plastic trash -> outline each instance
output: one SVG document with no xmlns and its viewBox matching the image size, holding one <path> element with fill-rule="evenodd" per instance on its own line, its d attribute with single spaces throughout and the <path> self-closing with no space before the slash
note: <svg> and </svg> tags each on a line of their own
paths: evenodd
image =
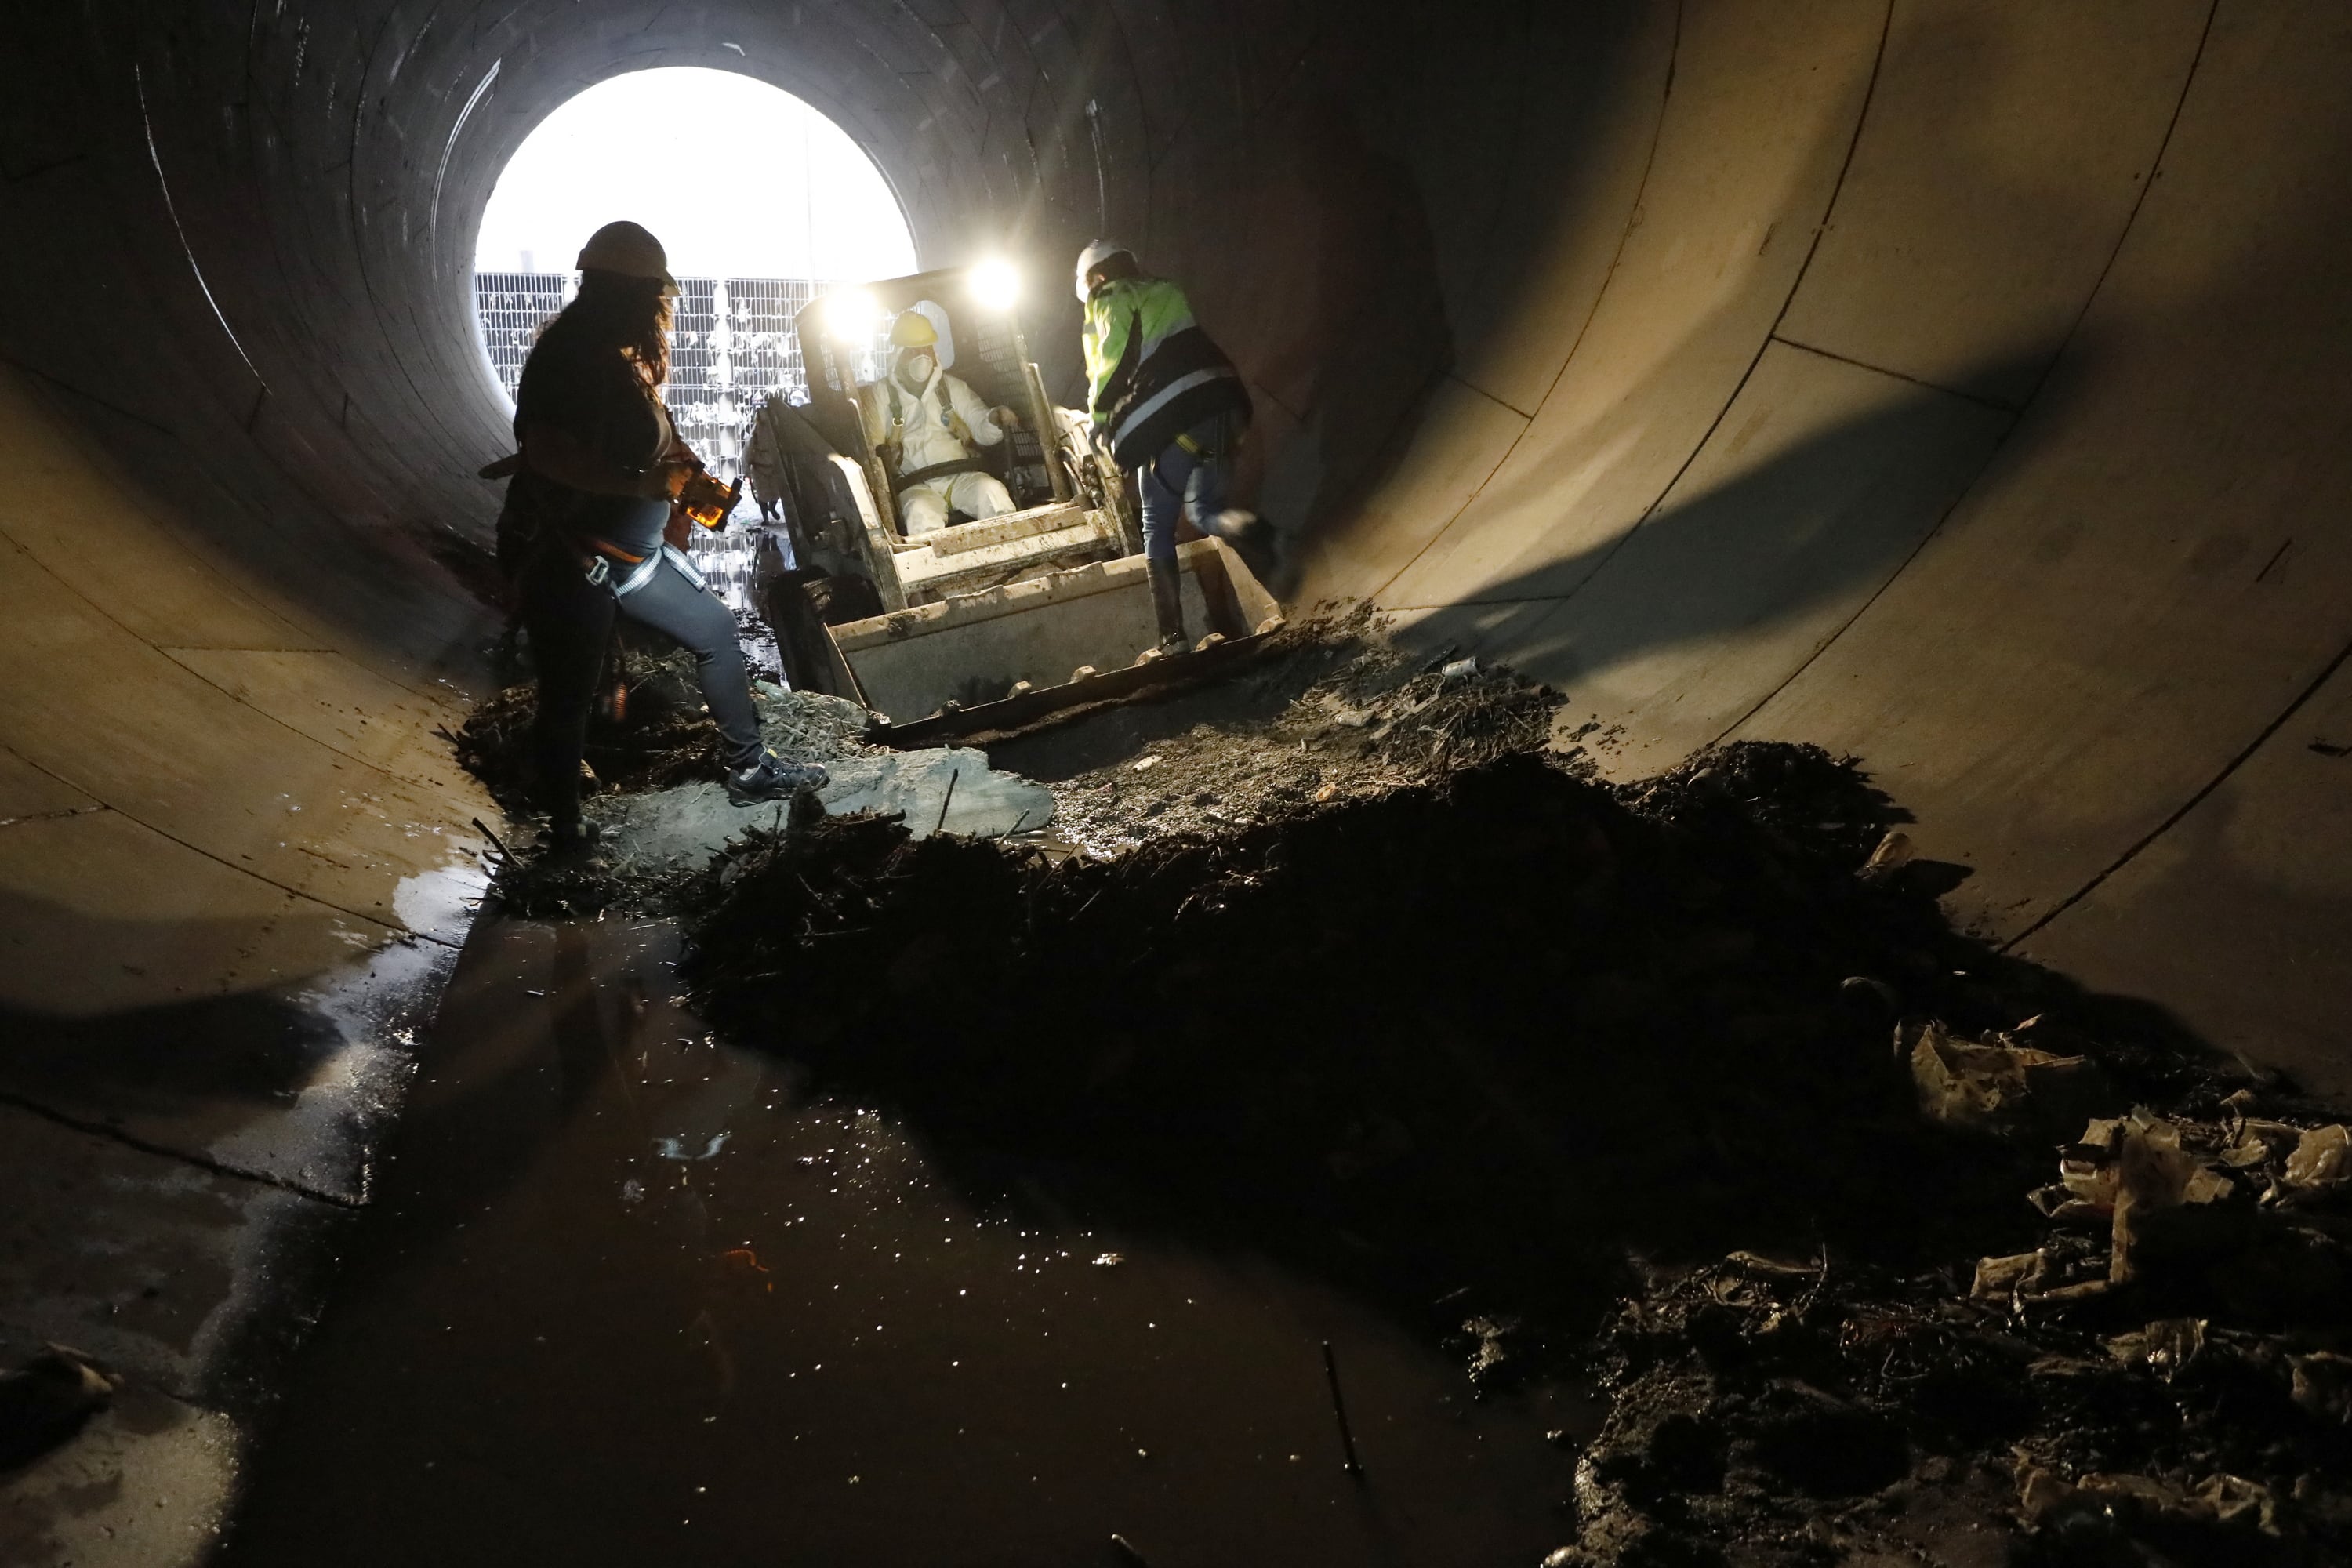
<svg viewBox="0 0 2352 1568">
<path fill-rule="evenodd" d="M 2352 1179 L 2352 1131 L 2340 1124 L 2304 1131 L 2286 1161 L 2283 1181 L 2287 1187 L 2311 1192 L 2341 1186 Z"/>
<path fill-rule="evenodd" d="M 2339 1425 L 2352 1425 L 2352 1357 L 2333 1352 L 2319 1352 L 2288 1356 L 2294 1402 L 2314 1416 Z"/>
<path fill-rule="evenodd" d="M 1899 831 L 1889 831 L 1882 838 L 1857 874 L 1864 880 L 1874 883 L 1885 881 L 1914 859 L 1916 848 L 1907 835 Z"/>
<path fill-rule="evenodd" d="M 1972 1042 L 1953 1038 L 1938 1021 L 1918 1026 L 1907 1057 L 1922 1113 L 1940 1122 L 2004 1132 L 2046 1130 L 2069 1123 L 2109 1097 L 2112 1089 L 2096 1064 L 2083 1057 L 2065 1057 L 2003 1041 Z"/>
</svg>

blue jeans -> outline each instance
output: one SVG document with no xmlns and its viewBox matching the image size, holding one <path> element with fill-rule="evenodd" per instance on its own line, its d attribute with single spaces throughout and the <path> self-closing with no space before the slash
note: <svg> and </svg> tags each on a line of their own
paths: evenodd
<svg viewBox="0 0 2352 1568">
<path fill-rule="evenodd" d="M 1232 448 L 1241 434 L 1235 420 L 1226 414 L 1205 420 L 1184 434 L 1199 449 L 1198 456 L 1180 442 L 1172 443 L 1137 474 L 1145 554 L 1150 561 L 1174 561 L 1178 521 L 1187 516 L 1204 535 L 1222 534 L 1217 520 L 1226 506 L 1227 472 Z"/>
<path fill-rule="evenodd" d="M 586 730 L 615 616 L 624 616 L 672 638 L 694 656 L 705 701 L 720 731 L 722 758 L 731 770 L 748 766 L 761 759 L 763 747 L 734 617 L 723 603 L 666 561 L 627 598 L 617 598 L 610 586 L 588 583 L 573 550 L 552 541 L 538 549 L 521 578 L 521 595 L 539 679 L 532 735 L 541 805 L 557 821 L 577 822 L 580 813 L 579 770 Z"/>
</svg>

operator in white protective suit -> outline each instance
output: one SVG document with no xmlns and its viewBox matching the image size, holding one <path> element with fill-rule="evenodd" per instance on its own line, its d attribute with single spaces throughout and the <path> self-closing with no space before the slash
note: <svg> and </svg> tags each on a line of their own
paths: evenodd
<svg viewBox="0 0 2352 1568">
<path fill-rule="evenodd" d="M 859 398 L 868 441 L 886 455 L 901 486 L 896 496 L 906 535 L 910 539 L 944 528 L 951 507 L 979 520 L 1015 510 L 1003 482 L 976 468 L 969 445 L 993 446 L 1002 441 L 1005 431 L 1021 427 L 1017 415 L 1009 407 L 986 408 L 965 381 L 946 373 L 938 363 L 936 329 L 921 312 L 910 309 L 896 319 L 889 340 L 898 349 L 889 375 L 859 387 Z M 925 470 L 953 463 L 972 463 L 967 470 L 918 479 Z"/>
</svg>

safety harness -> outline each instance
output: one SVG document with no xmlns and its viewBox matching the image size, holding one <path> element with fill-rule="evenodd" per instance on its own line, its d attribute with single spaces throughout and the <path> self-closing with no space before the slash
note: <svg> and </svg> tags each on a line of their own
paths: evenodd
<svg viewBox="0 0 2352 1568">
<path fill-rule="evenodd" d="M 666 542 L 649 555 L 634 555 L 601 540 L 587 541 L 593 554 L 583 574 L 592 585 L 609 585 L 616 599 L 625 597 L 645 587 L 665 559 L 673 564 L 698 592 L 705 587 L 705 580 L 684 552 Z M 627 570 L 614 570 L 616 562 Z"/>
</svg>

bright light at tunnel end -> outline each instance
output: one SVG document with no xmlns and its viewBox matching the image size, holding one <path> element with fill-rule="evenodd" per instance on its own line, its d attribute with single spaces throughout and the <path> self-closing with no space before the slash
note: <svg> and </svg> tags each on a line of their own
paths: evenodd
<svg viewBox="0 0 2352 1568">
<path fill-rule="evenodd" d="M 1018 301 L 1021 292 L 1021 278 L 1018 270 L 1011 262 L 1001 258 L 991 258 L 976 264 L 969 269 L 968 284 L 974 301 L 982 309 L 992 311 L 1010 311 Z"/>
<path fill-rule="evenodd" d="M 852 288 L 827 294 L 824 319 L 827 330 L 835 339 L 845 343 L 861 344 L 870 339 L 878 327 L 883 313 L 879 302 L 868 289 Z"/>
</svg>

